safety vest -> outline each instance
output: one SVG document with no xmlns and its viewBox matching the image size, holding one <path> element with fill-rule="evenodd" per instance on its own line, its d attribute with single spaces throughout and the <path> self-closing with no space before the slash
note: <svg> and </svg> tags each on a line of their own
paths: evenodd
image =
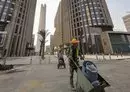
<svg viewBox="0 0 130 92">
<path fill-rule="evenodd" d="M 72 47 L 70 47 L 68 53 L 68 54 L 72 56 L 73 52 L 72 54 Z M 76 48 L 76 53 L 75 53 L 78 58 L 79 55 L 79 50 L 80 49 Z"/>
</svg>

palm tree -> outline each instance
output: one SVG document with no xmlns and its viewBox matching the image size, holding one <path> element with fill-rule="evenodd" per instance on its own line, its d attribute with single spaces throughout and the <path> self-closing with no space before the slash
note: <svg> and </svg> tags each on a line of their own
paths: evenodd
<svg viewBox="0 0 130 92">
<path fill-rule="evenodd" d="M 44 55 L 45 43 L 49 40 L 46 40 L 47 36 L 51 33 L 47 30 L 40 30 L 38 34 L 40 34 L 42 38 L 42 40 L 40 40 L 41 43 L 39 55 L 43 58 L 41 59 L 44 59 Z"/>
</svg>

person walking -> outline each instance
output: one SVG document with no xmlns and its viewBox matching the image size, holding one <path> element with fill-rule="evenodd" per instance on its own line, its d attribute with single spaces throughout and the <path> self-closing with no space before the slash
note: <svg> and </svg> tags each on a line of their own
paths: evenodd
<svg viewBox="0 0 130 92">
<path fill-rule="evenodd" d="M 80 49 L 79 51 L 78 46 L 79 41 L 74 38 L 75 39 L 72 39 L 71 43 L 70 41 L 71 44 L 68 50 L 69 66 L 70 66 L 70 82 L 71 88 L 74 88 L 74 83 L 73 81 L 74 71 L 78 72 L 77 71 L 77 67 L 79 67 L 79 56 L 82 57 L 80 51 L 79 53 Z"/>
</svg>

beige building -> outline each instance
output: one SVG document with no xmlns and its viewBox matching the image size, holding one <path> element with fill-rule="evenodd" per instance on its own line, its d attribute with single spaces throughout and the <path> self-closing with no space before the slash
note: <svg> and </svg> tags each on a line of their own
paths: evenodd
<svg viewBox="0 0 130 92">
<path fill-rule="evenodd" d="M 32 41 L 33 26 L 34 22 L 35 11 L 36 5 L 37 0 L 13 0 L 15 4 L 14 5 L 14 10 L 12 15 L 13 15 L 11 20 L 9 24 L 7 26 L 5 30 L 7 31 L 8 36 L 6 45 L 7 53 L 8 56 L 25 56 L 27 52 L 29 45 L 31 45 Z"/>
<path fill-rule="evenodd" d="M 63 44 L 63 29 L 62 31 L 63 27 L 62 20 L 63 22 L 62 15 L 62 11 L 61 2 L 58 7 L 58 8 L 55 18 L 55 22 L 54 20 L 56 31 L 55 29 L 54 36 L 54 46 L 58 46 L 57 47 L 62 44 Z"/>
<path fill-rule="evenodd" d="M 58 47 L 58 46 L 69 43 L 70 41 L 70 28 L 69 25 L 70 27 L 69 22 L 69 16 L 68 7 L 66 7 L 66 4 L 65 4 L 67 0 L 65 1 L 66 0 L 62 0 L 59 5 L 56 15 L 55 20 L 55 27 L 56 29 L 54 35 L 54 46 Z"/>
<path fill-rule="evenodd" d="M 39 21 L 39 25 L 38 32 L 42 30 L 43 31 L 45 31 L 46 27 L 46 3 L 45 5 L 41 5 L 40 17 Z M 41 43 L 40 40 L 42 40 L 42 38 L 40 34 L 37 34 L 37 39 L 36 52 L 39 52 L 40 51 L 40 47 Z"/>
<path fill-rule="evenodd" d="M 130 14 L 129 14 L 125 16 L 124 15 L 123 19 L 125 26 L 128 32 L 130 32 Z"/>
<path fill-rule="evenodd" d="M 60 40 L 61 42 L 62 40 L 62 44 L 68 43 L 72 38 L 78 38 L 76 39 L 80 40 L 80 47 L 84 50 L 82 51 L 89 52 L 93 52 L 92 50 L 100 49 L 98 51 L 98 52 L 102 52 L 101 51 L 102 46 L 100 45 L 101 43 L 100 35 L 102 31 L 112 31 L 113 29 L 113 25 L 109 11 L 105 0 L 61 0 L 57 13 L 58 19 L 62 21 L 58 22 L 60 21 L 57 22 L 56 31 L 55 33 L 57 33 L 58 28 L 60 27 L 61 30 L 59 31 L 61 32 L 60 36 L 58 35 L 61 39 L 55 40 L 60 42 L 59 46 L 61 44 Z M 60 15 L 58 14 L 59 12 L 60 14 Z M 56 36 L 57 38 L 57 35 Z M 63 37 L 60 37 L 61 36 Z"/>
</svg>

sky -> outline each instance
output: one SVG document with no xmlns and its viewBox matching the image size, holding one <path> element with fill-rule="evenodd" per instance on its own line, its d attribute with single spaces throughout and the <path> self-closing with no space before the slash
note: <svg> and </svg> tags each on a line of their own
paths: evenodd
<svg viewBox="0 0 130 92">
<path fill-rule="evenodd" d="M 114 30 L 117 31 L 126 31 L 122 18 L 124 16 L 128 14 L 127 12 L 130 12 L 130 0 L 106 0 L 108 6 L 109 12 L 110 10 L 110 15 L 111 15 L 114 26 Z M 53 34 L 55 30 L 54 25 L 54 19 L 57 11 L 58 5 L 60 1 L 61 0 L 37 0 L 36 12 L 35 17 L 34 27 L 34 31 L 33 33 L 37 35 L 38 30 L 39 20 L 40 12 L 40 8 L 41 4 L 45 4 L 46 2 L 47 6 L 46 25 L 46 30 L 48 30 L 52 33 L 50 34 Z M 36 44 L 37 39 L 36 39 L 35 40 L 35 46 Z M 47 45 L 49 45 L 49 42 L 51 41 L 48 41 Z M 49 40 L 49 35 L 47 39 Z M 34 38 L 37 38 L 37 36 L 36 37 Z"/>
</svg>

